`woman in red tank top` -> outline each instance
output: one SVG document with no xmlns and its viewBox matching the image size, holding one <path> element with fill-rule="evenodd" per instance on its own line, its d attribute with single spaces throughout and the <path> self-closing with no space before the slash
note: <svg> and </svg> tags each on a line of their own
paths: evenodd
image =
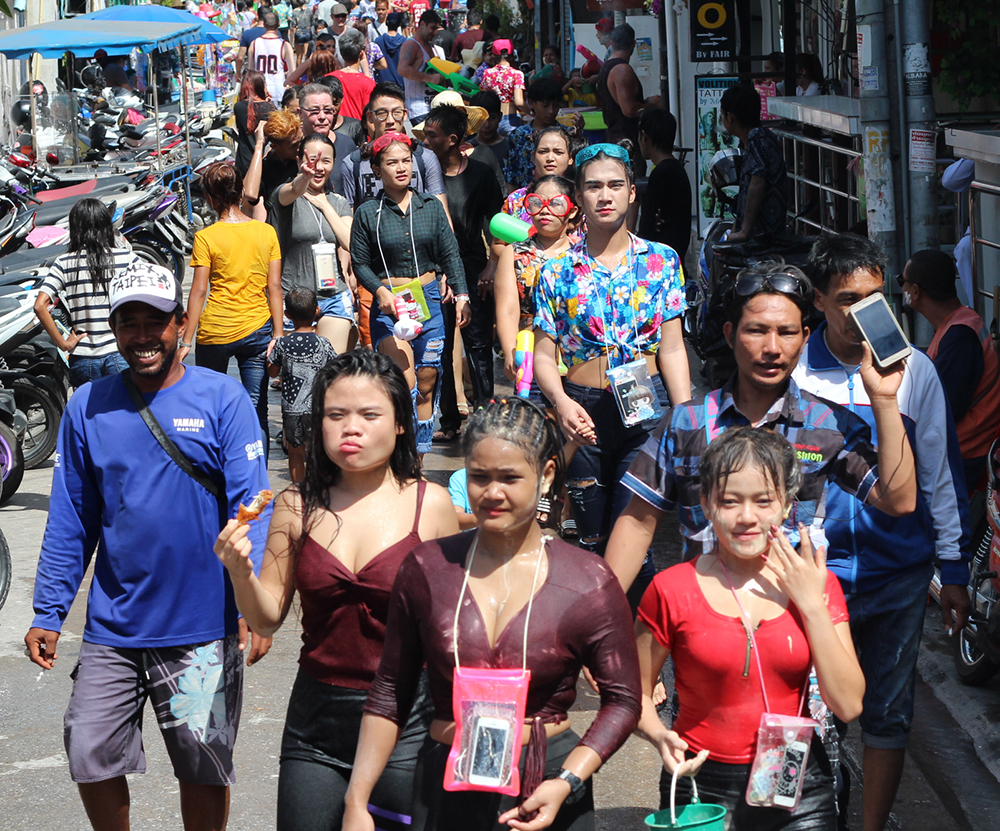
<svg viewBox="0 0 1000 831">
<path fill-rule="evenodd" d="M 265 552 L 252 552 L 245 527 L 231 521 L 221 533 L 215 549 L 230 574 L 238 607 L 256 633 L 269 637 L 281 626 L 297 589 L 301 607 L 302 641 L 300 667 L 289 702 L 280 760 L 277 829 L 328 831 L 340 827 L 346 788 L 353 765 L 363 706 L 381 658 L 391 589 L 401 562 L 418 543 L 458 532 L 457 518 L 446 490 L 422 480 L 415 442 L 410 392 L 403 374 L 387 357 L 368 350 L 356 350 L 338 356 L 316 374 L 312 415 L 313 444 L 307 450 L 305 478 L 301 485 L 288 488 L 277 498 Z M 373 793 L 370 805 L 387 831 L 408 828 L 416 754 L 426 736 L 431 713 L 421 694 L 400 737 L 400 745 Z M 259 578 L 253 574 L 256 558 L 262 558 Z"/>
<path fill-rule="evenodd" d="M 779 807 L 751 807 L 745 800 L 762 712 L 822 719 L 823 703 L 845 723 L 860 715 L 865 683 L 853 646 L 844 597 L 837 578 L 825 568 L 825 549 L 814 550 L 804 526 L 800 524 L 801 548 L 797 553 L 780 529 L 798 489 L 800 474 L 794 448 L 785 438 L 767 429 L 746 428 L 729 429 L 712 441 L 700 462 L 702 505 L 718 541 L 713 552 L 665 570 L 655 577 L 640 603 L 636 628 L 643 689 L 643 711 L 638 730 L 659 751 L 667 774 L 661 781 L 661 809 L 669 803 L 670 775 L 678 768 L 682 777 L 698 774 L 698 790 L 702 801 L 728 807 L 727 827 L 747 831 L 838 828 L 833 773 L 821 741 L 813 737 L 799 804 L 793 812 Z M 650 697 L 667 656 L 673 656 L 679 712 L 670 730 L 662 724 Z M 815 666 L 821 698 L 802 708 L 811 668 Z M 689 779 L 678 785 L 678 803 L 690 802 Z"/>
</svg>

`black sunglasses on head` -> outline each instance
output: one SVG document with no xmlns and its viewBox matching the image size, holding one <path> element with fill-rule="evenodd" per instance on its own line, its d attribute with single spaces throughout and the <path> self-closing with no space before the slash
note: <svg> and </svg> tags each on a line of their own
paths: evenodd
<svg viewBox="0 0 1000 831">
<path fill-rule="evenodd" d="M 733 288 L 735 294 L 741 297 L 751 297 L 759 293 L 766 287 L 781 294 L 792 295 L 806 301 L 812 301 L 813 291 L 811 284 L 804 278 L 794 273 L 775 271 L 776 272 L 741 274 L 737 275 Z"/>
</svg>

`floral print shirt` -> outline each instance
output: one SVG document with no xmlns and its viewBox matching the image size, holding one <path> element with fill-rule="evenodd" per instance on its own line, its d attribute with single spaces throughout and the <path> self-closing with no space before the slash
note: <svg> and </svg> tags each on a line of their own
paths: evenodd
<svg viewBox="0 0 1000 831">
<path fill-rule="evenodd" d="M 686 310 L 682 273 L 678 255 L 666 245 L 641 239 L 630 234 L 630 249 L 612 272 L 588 254 L 586 236 L 561 256 L 546 263 L 541 270 L 534 297 L 536 309 L 534 326 L 555 339 L 568 366 L 579 365 L 614 350 L 608 361 L 614 367 L 635 360 L 643 353 L 654 354 L 659 348 L 660 328 L 663 323 L 679 316 Z"/>
<path fill-rule="evenodd" d="M 487 69 L 483 74 L 481 85 L 482 90 L 494 90 L 499 96 L 502 103 L 510 103 L 513 99 L 515 89 L 525 89 L 524 73 L 510 66 L 498 65 Z"/>
<path fill-rule="evenodd" d="M 535 177 L 533 126 L 529 124 L 525 124 L 514 129 L 508 136 L 509 149 L 504 168 L 504 175 L 507 182 L 512 186 L 518 188 L 525 188 L 531 185 Z"/>
</svg>

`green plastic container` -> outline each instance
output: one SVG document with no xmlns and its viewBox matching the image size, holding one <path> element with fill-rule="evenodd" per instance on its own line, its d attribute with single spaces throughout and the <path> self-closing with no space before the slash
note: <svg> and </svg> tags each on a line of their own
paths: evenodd
<svg viewBox="0 0 1000 831">
<path fill-rule="evenodd" d="M 651 829 L 700 829 L 700 831 L 724 831 L 727 809 L 723 806 L 699 802 L 697 787 L 692 778 L 692 803 L 682 807 L 679 813 L 676 809 L 676 788 L 677 776 L 675 771 L 671 784 L 671 806 L 669 810 L 662 810 L 649 815 L 645 819 L 646 826 Z"/>
<path fill-rule="evenodd" d="M 587 131 L 603 131 L 608 128 L 604 120 L 602 111 L 597 110 L 583 112 L 584 128 Z"/>
</svg>

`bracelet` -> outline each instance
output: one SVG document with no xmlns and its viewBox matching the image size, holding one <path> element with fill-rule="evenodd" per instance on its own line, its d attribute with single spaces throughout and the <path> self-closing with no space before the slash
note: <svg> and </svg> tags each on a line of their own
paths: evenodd
<svg viewBox="0 0 1000 831">
<path fill-rule="evenodd" d="M 180 347 L 184 348 L 188 348 L 190 349 L 193 345 L 193 343 L 186 343 L 182 341 L 179 342 Z"/>
<path fill-rule="evenodd" d="M 468 294 L 459 294 L 454 297 L 455 302 L 462 301 L 469 302 L 470 298 Z"/>
</svg>

